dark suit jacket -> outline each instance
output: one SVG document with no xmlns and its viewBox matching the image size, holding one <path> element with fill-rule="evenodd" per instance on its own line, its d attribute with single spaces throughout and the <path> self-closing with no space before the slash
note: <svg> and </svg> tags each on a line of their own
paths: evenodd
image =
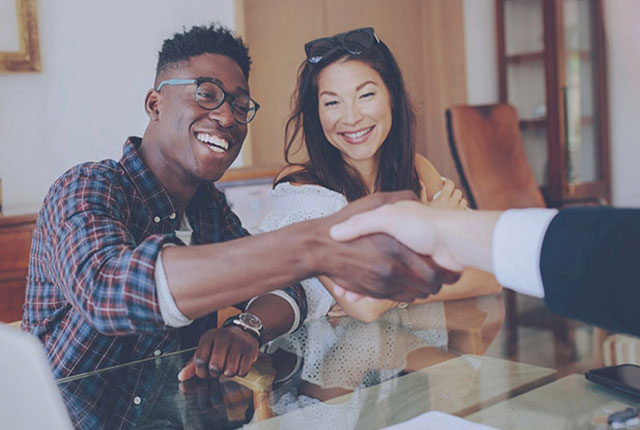
<svg viewBox="0 0 640 430">
<path fill-rule="evenodd" d="M 604 207 L 564 208 L 552 220 L 545 235 L 542 248 L 540 265 L 547 305 L 555 312 L 615 331 L 640 335 L 640 238 L 640 209 L 619 209 Z"/>
</svg>

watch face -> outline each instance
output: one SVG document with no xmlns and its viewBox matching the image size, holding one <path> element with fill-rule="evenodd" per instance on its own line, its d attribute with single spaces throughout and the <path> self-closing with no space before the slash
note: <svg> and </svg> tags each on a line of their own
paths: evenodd
<svg viewBox="0 0 640 430">
<path fill-rule="evenodd" d="M 254 315 L 249 313 L 243 313 L 239 314 L 239 319 L 245 324 L 249 327 L 259 330 L 261 330 L 263 327 L 262 323 L 260 319 Z"/>
</svg>

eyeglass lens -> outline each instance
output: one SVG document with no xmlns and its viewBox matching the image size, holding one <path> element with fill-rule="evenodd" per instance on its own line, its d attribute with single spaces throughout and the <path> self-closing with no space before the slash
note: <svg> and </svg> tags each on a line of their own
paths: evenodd
<svg viewBox="0 0 640 430">
<path fill-rule="evenodd" d="M 201 82 L 196 91 L 196 102 L 202 107 L 209 110 L 213 110 L 219 108 L 225 100 L 225 93 L 219 86 L 211 82 Z M 241 123 L 246 123 L 252 120 L 256 112 L 256 107 L 253 101 L 247 95 L 242 95 L 235 97 L 227 94 L 234 119 Z"/>
</svg>

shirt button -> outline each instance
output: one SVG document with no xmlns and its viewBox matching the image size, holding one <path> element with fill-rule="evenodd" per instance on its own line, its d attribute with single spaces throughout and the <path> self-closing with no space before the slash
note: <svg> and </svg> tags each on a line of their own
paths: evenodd
<svg viewBox="0 0 640 430">
<path fill-rule="evenodd" d="M 155 216 L 154 219 L 155 223 L 160 223 L 161 219 L 159 216 Z"/>
<path fill-rule="evenodd" d="M 169 218 L 172 220 L 174 220 L 176 217 L 177 216 L 175 212 L 174 212 L 170 214 Z"/>
<path fill-rule="evenodd" d="M 162 353 L 162 351 L 158 349 L 159 350 L 155 350 L 153 353 L 155 357 L 156 355 L 156 357 L 161 355 Z"/>
<path fill-rule="evenodd" d="M 139 396 L 135 396 L 133 400 L 133 403 L 137 406 L 141 404 L 141 398 Z"/>
</svg>

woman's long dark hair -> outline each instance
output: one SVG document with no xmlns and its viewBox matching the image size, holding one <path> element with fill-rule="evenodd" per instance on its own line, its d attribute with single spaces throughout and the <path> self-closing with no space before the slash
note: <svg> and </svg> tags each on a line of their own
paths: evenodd
<svg viewBox="0 0 640 430">
<path fill-rule="evenodd" d="M 289 174 L 277 180 L 276 184 L 283 182 L 296 182 L 320 185 L 345 195 L 349 202 L 369 194 L 364 182 L 357 171 L 344 161 L 339 150 L 330 144 L 325 136 L 319 119 L 317 78 L 321 70 L 337 61 L 360 61 L 367 64 L 379 73 L 389 92 L 392 106 L 392 125 L 388 135 L 378 151 L 379 165 L 375 186 L 376 191 L 413 190 L 419 197 L 420 191 L 420 184 L 415 166 L 415 118 L 399 67 L 391 52 L 383 42 L 379 42 L 359 55 L 353 55 L 338 46 L 328 53 L 319 63 L 311 64 L 305 60 L 298 70 L 297 86 L 293 96 L 294 109 L 286 124 L 285 135 L 285 159 L 288 165 L 302 166 L 301 170 Z M 303 139 L 309 158 L 306 163 L 293 163 L 289 158 L 301 148 L 295 144 L 302 131 Z"/>
</svg>

